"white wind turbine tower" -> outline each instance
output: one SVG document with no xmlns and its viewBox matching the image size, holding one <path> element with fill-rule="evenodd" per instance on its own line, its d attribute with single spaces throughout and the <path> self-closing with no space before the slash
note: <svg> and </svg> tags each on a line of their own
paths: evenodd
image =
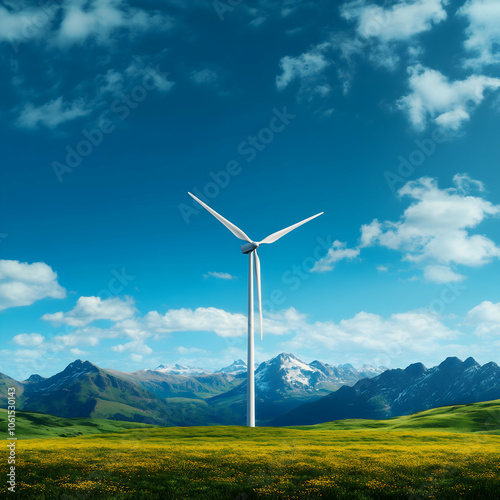
<svg viewBox="0 0 500 500">
<path fill-rule="evenodd" d="M 234 234 L 239 239 L 248 242 L 241 247 L 242 254 L 249 254 L 249 274 L 248 297 L 248 339 L 247 362 L 247 427 L 255 427 L 255 392 L 254 369 L 254 303 L 253 272 L 255 269 L 255 274 L 257 289 L 257 294 L 259 309 L 259 316 L 261 339 L 263 334 L 262 302 L 261 295 L 261 281 L 260 260 L 257 253 L 257 248 L 262 244 L 271 244 L 298 227 L 323 214 L 323 212 L 317 214 L 293 225 L 272 234 L 268 236 L 260 242 L 254 242 L 240 229 L 212 209 L 192 194 L 188 192 L 188 194 L 216 218 Z"/>
</svg>

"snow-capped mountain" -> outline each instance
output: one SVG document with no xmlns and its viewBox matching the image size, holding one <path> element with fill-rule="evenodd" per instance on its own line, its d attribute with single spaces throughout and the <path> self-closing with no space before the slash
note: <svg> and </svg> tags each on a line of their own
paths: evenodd
<svg viewBox="0 0 500 500">
<path fill-rule="evenodd" d="M 215 373 L 221 373 L 236 374 L 243 373 L 247 371 L 247 363 L 240 359 L 235 361 L 232 364 L 221 369 L 216 371 Z"/>
<path fill-rule="evenodd" d="M 288 378 L 292 377 L 292 373 L 296 374 L 301 370 L 308 373 L 313 373 L 320 372 L 325 376 L 323 377 L 318 373 L 314 378 L 319 382 L 330 382 L 337 386 L 348 384 L 353 384 L 362 378 L 369 377 L 375 377 L 387 369 L 384 367 L 376 367 L 366 364 L 358 369 L 354 368 L 351 364 L 346 364 L 334 366 L 316 360 L 309 364 L 305 363 L 292 354 L 283 353 L 278 356 L 255 366 L 256 372 L 256 382 L 258 372 L 265 367 L 276 367 L 278 357 L 285 373 Z M 210 374 L 215 373 L 223 373 L 235 375 L 245 373 L 247 369 L 247 363 L 239 358 L 230 365 L 214 371 L 202 368 L 177 364 L 173 365 L 162 364 L 155 368 L 153 371 L 174 375 L 193 376 Z M 310 385 L 308 380 L 306 385 Z M 317 385 L 314 381 L 313 385 Z"/>
<path fill-rule="evenodd" d="M 357 368 L 357 372 L 362 375 L 363 378 L 372 378 L 377 376 L 388 369 L 388 368 L 383 366 L 377 367 L 372 366 L 374 365 L 364 364 L 363 365 Z M 350 365 L 339 365 L 342 366 L 352 366 Z"/>
<path fill-rule="evenodd" d="M 316 360 L 308 364 L 298 358 L 294 354 L 283 353 L 270 360 L 261 364 L 255 372 L 256 389 L 262 392 L 273 392 L 287 394 L 296 392 L 301 393 L 316 393 L 322 390 L 332 391 L 343 385 L 352 385 L 365 376 L 351 365 L 345 365 L 333 366 Z M 380 374 L 381 368 L 370 367 L 371 371 L 367 369 L 366 374 Z"/>
<path fill-rule="evenodd" d="M 332 392 L 345 385 L 353 385 L 363 377 L 353 366 L 336 367 L 317 361 L 308 364 L 292 354 L 283 353 L 265 362 L 261 363 L 255 372 L 256 397 L 258 402 L 256 406 L 256 418 L 262 422 L 274 417 L 307 401 L 313 401 Z M 209 399 L 209 403 L 218 406 L 229 406 L 243 421 L 246 405 L 247 382 L 245 377 L 242 383 L 233 389 Z"/>
<path fill-rule="evenodd" d="M 213 373 L 212 371 L 201 368 L 189 366 L 185 366 L 177 364 L 173 365 L 174 366 L 160 364 L 157 368 L 153 370 L 163 373 L 166 373 L 174 375 L 183 375 L 187 376 L 198 375 L 203 375 Z"/>
<path fill-rule="evenodd" d="M 495 363 L 491 362 L 481 366 L 471 356 L 463 362 L 455 357 L 449 357 L 439 365 L 428 369 L 421 363 L 412 364 L 405 369 L 390 369 L 373 378 L 364 378 L 351 387 L 345 386 L 333 393 L 316 401 L 304 404 L 273 421 L 274 425 L 296 425 L 313 424 L 341 419 L 361 418 L 366 419 L 378 419 L 411 414 L 421 411 L 442 406 L 471 403 L 496 399 L 500 399 L 500 367 Z"/>
</svg>

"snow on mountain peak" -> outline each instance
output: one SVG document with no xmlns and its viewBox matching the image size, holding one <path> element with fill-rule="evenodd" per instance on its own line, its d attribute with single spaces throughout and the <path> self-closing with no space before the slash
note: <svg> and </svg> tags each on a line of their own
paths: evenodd
<svg viewBox="0 0 500 500">
<path fill-rule="evenodd" d="M 161 364 L 156 368 L 154 370 L 162 373 L 166 373 L 174 375 L 187 375 L 185 376 L 194 375 L 201 375 L 205 374 L 212 373 L 211 371 L 204 369 L 190 366 L 186 366 L 178 364 L 173 365 L 175 366 Z"/>
<path fill-rule="evenodd" d="M 219 373 L 234 374 L 242 373 L 247 371 L 247 365 L 243 360 L 239 359 L 235 361 L 232 364 L 221 369 L 216 371 L 215 373 Z"/>
</svg>

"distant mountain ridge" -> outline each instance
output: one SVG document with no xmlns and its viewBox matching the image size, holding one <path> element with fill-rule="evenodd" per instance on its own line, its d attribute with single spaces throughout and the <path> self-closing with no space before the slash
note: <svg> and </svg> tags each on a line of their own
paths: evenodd
<svg viewBox="0 0 500 500">
<path fill-rule="evenodd" d="M 317 361 L 307 364 L 292 354 L 286 353 L 281 354 L 265 362 L 261 363 L 255 372 L 256 408 L 256 419 L 262 423 L 307 401 L 315 400 L 335 390 L 344 385 L 352 385 L 363 377 L 352 365 L 347 365 L 343 368 L 333 366 Z M 245 423 L 247 384 L 245 377 L 241 384 L 229 391 L 213 397 L 207 400 L 210 404 L 217 406 L 229 406 L 239 418 L 239 423 Z M 371 367 L 375 373 L 380 373 L 384 369 Z"/>
<path fill-rule="evenodd" d="M 500 367 L 495 363 L 491 362 L 482 366 L 469 356 L 464 362 L 455 357 L 449 357 L 439 365 L 429 369 L 421 363 L 410 364 L 406 369 L 396 369 L 388 370 L 373 378 L 364 378 L 351 387 L 346 386 L 316 401 L 304 404 L 274 419 L 271 423 L 275 425 L 300 425 L 313 424 L 342 419 L 380 419 L 411 414 L 433 408 L 450 405 L 464 404 L 500 399 Z"/>
<path fill-rule="evenodd" d="M 437 366 L 428 369 L 421 363 L 414 363 L 403 369 L 386 370 L 382 367 L 363 366 L 358 370 L 349 364 L 334 366 L 316 360 L 308 364 L 292 354 L 283 353 L 259 365 L 255 373 L 256 389 L 256 412 L 258 425 L 305 425 L 350 418 L 380 419 L 411 414 L 447 405 L 465 404 L 500 399 L 500 367 L 492 362 L 481 366 L 472 357 L 462 361 L 457 358 L 448 358 Z M 216 372 L 193 375 L 172 374 L 156 370 L 141 370 L 130 373 L 102 369 L 88 361 L 75 360 L 59 373 L 47 378 L 34 374 L 22 383 L 0 373 L 0 384 L 3 388 L 16 386 L 18 409 L 55 415 L 66 418 L 79 417 L 101 418 L 167 425 L 181 425 L 244 424 L 246 411 L 246 377 L 245 364 L 241 359 Z M 0 406 L 6 407 L 6 399 L 2 397 Z"/>
<path fill-rule="evenodd" d="M 28 411 L 47 413 L 66 418 L 79 417 L 106 418 L 166 425 L 203 425 L 213 423 L 244 423 L 244 409 L 246 398 L 246 363 L 240 359 L 214 372 L 190 366 L 176 365 L 160 365 L 154 370 L 141 370 L 130 373 L 100 368 L 88 361 L 77 360 L 71 363 L 61 372 L 47 378 L 34 374 L 23 382 L 18 382 L 4 375 L 0 375 L 0 384 L 18 387 L 18 407 Z M 308 364 L 291 354 L 282 354 L 261 364 L 256 371 L 257 396 L 260 400 L 258 407 L 261 423 L 293 408 L 302 403 L 316 399 L 345 384 L 353 384 L 363 376 L 351 366 L 335 367 L 318 361 Z M 383 370 L 371 367 L 373 371 Z M 5 408 L 6 400 L 1 403 Z"/>
<path fill-rule="evenodd" d="M 200 368 L 175 364 L 174 366 L 166 365 L 161 364 L 153 370 L 159 372 L 166 373 L 174 375 L 184 375 L 188 376 L 193 375 L 201 375 L 209 373 L 212 373 L 212 371 Z"/>
</svg>

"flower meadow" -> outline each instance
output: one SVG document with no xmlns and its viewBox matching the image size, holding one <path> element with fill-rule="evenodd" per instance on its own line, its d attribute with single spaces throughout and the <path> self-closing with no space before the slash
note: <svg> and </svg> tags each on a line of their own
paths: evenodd
<svg viewBox="0 0 500 500">
<path fill-rule="evenodd" d="M 63 438 L 27 439 L 18 441 L 17 483 L 16 498 L 37 499 L 178 499 L 182 498 L 243 500 L 256 498 L 407 499 L 447 498 L 491 499 L 500 497 L 500 436 L 487 434 L 431 431 L 373 430 L 348 430 L 230 427 L 211 427 L 165 428 L 148 428 L 128 430 L 124 432 Z M 2 492 L 9 493 L 2 483 Z"/>
</svg>

